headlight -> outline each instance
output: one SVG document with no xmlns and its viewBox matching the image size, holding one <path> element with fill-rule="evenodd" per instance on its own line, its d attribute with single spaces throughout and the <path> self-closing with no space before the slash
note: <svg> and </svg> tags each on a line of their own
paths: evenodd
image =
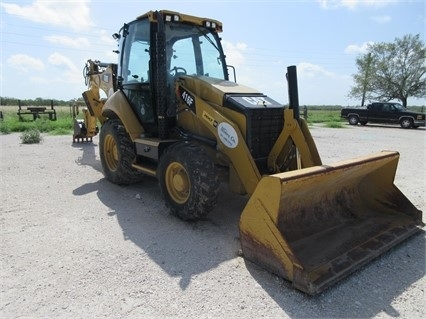
<svg viewBox="0 0 426 319">
<path fill-rule="evenodd" d="M 180 19 L 179 15 L 166 15 L 165 17 L 165 21 L 168 22 L 178 22 Z"/>
<path fill-rule="evenodd" d="M 215 22 L 210 21 L 206 20 L 205 22 L 204 20 L 204 26 L 208 28 L 216 29 L 217 26 Z"/>
</svg>

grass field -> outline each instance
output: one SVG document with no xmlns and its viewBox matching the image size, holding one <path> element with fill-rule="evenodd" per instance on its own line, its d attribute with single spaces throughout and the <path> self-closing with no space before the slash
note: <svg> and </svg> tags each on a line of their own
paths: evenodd
<svg viewBox="0 0 426 319">
<path fill-rule="evenodd" d="M 315 109 L 313 110 L 308 110 L 307 119 L 308 124 L 321 123 L 323 123 L 326 127 L 335 128 L 339 128 L 343 127 L 343 125 L 344 121 L 340 118 L 340 110 L 338 109 L 323 110 L 321 109 Z"/>
<path fill-rule="evenodd" d="M 23 121 L 20 121 L 17 114 L 18 110 L 18 106 L 1 106 L 0 110 L 3 114 L 3 120 L 0 121 L 0 133 L 5 134 L 15 132 L 23 132 L 28 130 L 35 129 L 43 133 L 47 133 L 51 135 L 63 135 L 72 134 L 73 128 L 73 119 L 70 107 L 60 106 L 55 107 L 57 114 L 57 121 L 50 121 L 47 115 L 40 115 L 40 119 L 33 120 L 32 115 L 23 115 Z M 343 122 L 340 117 L 340 109 L 321 110 L 319 109 L 308 110 L 308 115 L 307 120 L 308 124 L 322 123 L 327 127 L 331 127 L 336 128 L 343 127 Z M 301 115 L 303 115 L 303 111 L 301 111 Z"/>
<path fill-rule="evenodd" d="M 63 135 L 70 134 L 73 129 L 73 118 L 69 107 L 60 107 L 56 106 L 55 108 L 57 115 L 57 121 L 50 121 L 48 115 L 41 114 L 39 119 L 33 120 L 32 115 L 22 115 L 23 120 L 21 122 L 17 114 L 18 110 L 18 106 L 1 106 L 0 110 L 3 114 L 3 119 L 0 123 L 0 133 L 22 132 L 33 129 L 38 130 L 43 133 L 48 133 L 52 135 Z"/>
</svg>

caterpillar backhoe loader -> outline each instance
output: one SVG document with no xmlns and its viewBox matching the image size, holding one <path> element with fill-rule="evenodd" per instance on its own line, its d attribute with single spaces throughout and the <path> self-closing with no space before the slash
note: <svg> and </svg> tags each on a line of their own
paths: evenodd
<svg viewBox="0 0 426 319">
<path fill-rule="evenodd" d="M 157 178 L 166 204 L 172 213 L 185 220 L 195 220 L 206 216 L 214 207 L 218 199 L 219 184 L 225 179 L 233 192 L 250 196 L 240 220 L 240 234 L 243 257 L 292 282 L 294 287 L 311 295 L 317 294 L 367 262 L 420 230 L 422 226 L 422 212 L 415 207 L 393 183 L 399 158 L 398 152 L 388 151 L 330 165 L 323 165 L 306 123 L 299 115 L 296 66 L 287 67 L 289 107 L 285 107 L 264 94 L 230 80 L 224 54 L 218 34 L 223 30 L 220 21 L 163 10 L 149 12 L 126 24 L 113 36 L 118 42 L 118 64 L 87 60 L 85 73 L 88 89 L 83 95 L 92 120 L 85 120 L 85 131 L 96 135 L 96 119 L 101 123 L 99 142 L 101 162 L 106 179 L 117 184 L 127 184 L 139 181 L 146 174 Z M 78 127 L 76 134 L 84 135 Z"/>
</svg>

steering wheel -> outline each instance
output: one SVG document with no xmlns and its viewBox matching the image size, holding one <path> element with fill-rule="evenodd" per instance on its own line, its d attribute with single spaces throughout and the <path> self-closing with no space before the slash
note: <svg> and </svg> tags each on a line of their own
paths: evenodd
<svg viewBox="0 0 426 319">
<path fill-rule="evenodd" d="M 176 66 L 170 70 L 169 73 L 173 76 L 175 77 L 181 75 L 186 75 L 187 73 L 186 69 L 182 67 L 176 67 Z"/>
</svg>

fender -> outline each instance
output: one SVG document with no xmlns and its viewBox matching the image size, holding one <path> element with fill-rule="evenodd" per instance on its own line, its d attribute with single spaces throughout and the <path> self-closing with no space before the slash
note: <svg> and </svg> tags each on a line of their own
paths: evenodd
<svg viewBox="0 0 426 319">
<path fill-rule="evenodd" d="M 361 116 L 357 113 L 353 112 L 354 113 L 349 113 L 345 116 L 348 117 L 354 115 L 358 117 L 359 117 Z"/>
<path fill-rule="evenodd" d="M 399 123 L 402 119 L 407 118 L 411 119 L 413 122 L 413 124 L 416 120 L 413 116 L 407 115 L 402 115 L 404 116 L 400 116 L 398 119 L 398 121 Z"/>
<path fill-rule="evenodd" d="M 133 142 L 140 137 L 144 130 L 142 126 L 139 122 L 125 96 L 121 90 L 117 90 L 113 95 L 111 95 L 105 103 L 102 111 L 102 115 L 108 118 L 113 118 L 117 117 L 120 119 Z"/>
</svg>

